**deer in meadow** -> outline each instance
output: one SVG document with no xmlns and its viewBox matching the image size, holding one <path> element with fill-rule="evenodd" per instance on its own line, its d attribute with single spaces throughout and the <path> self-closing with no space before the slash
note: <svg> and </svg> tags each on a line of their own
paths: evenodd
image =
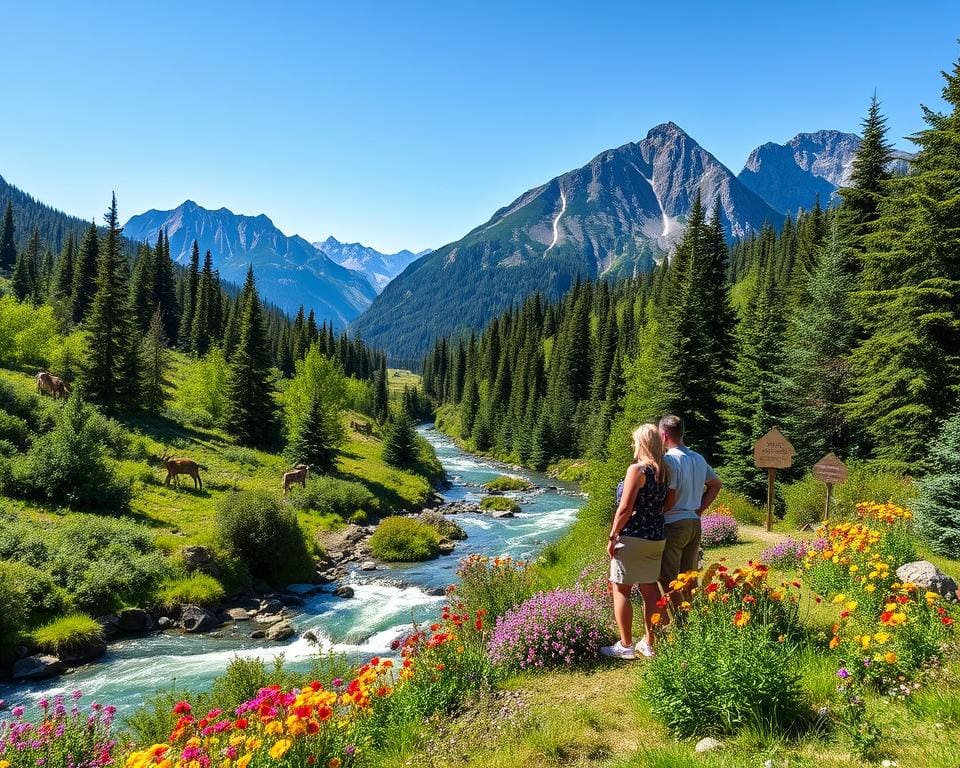
<svg viewBox="0 0 960 768">
<path fill-rule="evenodd" d="M 161 459 L 161 462 L 168 472 L 164 484 L 166 486 L 170 485 L 172 481 L 176 487 L 179 487 L 179 475 L 186 475 L 191 477 L 194 482 L 195 489 L 202 489 L 202 482 L 199 472 L 200 465 L 194 460 L 187 458 L 168 458 L 166 452 Z"/>
<path fill-rule="evenodd" d="M 310 467 L 306 464 L 297 464 L 295 469 L 284 473 L 282 477 L 282 482 L 283 494 L 286 495 L 292 486 L 298 484 L 305 489 Z"/>
</svg>

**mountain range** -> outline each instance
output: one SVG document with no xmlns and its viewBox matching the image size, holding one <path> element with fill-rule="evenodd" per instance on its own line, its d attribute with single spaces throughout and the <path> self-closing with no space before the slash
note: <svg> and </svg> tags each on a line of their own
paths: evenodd
<svg viewBox="0 0 960 768">
<path fill-rule="evenodd" d="M 198 242 L 201 254 L 210 249 L 216 267 L 225 279 L 242 285 L 248 266 L 252 264 L 261 294 L 288 313 L 295 314 L 301 304 L 316 311 L 318 320 L 332 321 L 336 327 L 343 328 L 358 317 L 376 296 L 376 292 L 364 274 L 341 266 L 302 237 L 284 235 L 266 215 L 248 216 L 236 214 L 225 208 L 210 211 L 189 200 L 170 211 L 151 210 L 132 217 L 124 226 L 125 237 L 154 244 L 159 231 L 164 228 L 169 239 L 172 259 L 181 264 L 188 264 L 194 240 Z"/>
<path fill-rule="evenodd" d="M 364 274 L 378 293 L 412 261 L 430 253 L 431 249 L 415 253 L 405 249 L 393 254 L 386 254 L 359 243 L 342 243 L 331 235 L 326 240 L 312 243 L 315 247 L 322 251 L 334 261 L 344 267 Z"/>
</svg>

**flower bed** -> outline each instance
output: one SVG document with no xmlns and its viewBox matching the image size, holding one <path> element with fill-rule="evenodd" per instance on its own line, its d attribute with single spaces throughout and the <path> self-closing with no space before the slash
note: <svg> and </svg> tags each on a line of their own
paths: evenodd
<svg viewBox="0 0 960 768">
<path fill-rule="evenodd" d="M 608 617 L 602 604 L 592 595 L 576 589 L 559 589 L 535 595 L 498 619 L 488 646 L 490 660 L 496 666 L 507 671 L 514 671 L 575 665 L 595 661 L 605 632 Z"/>
<path fill-rule="evenodd" d="M 716 513 L 704 515 L 701 519 L 702 533 L 702 545 L 705 549 L 735 544 L 738 540 L 738 525 L 736 520 L 732 515 Z"/>
</svg>

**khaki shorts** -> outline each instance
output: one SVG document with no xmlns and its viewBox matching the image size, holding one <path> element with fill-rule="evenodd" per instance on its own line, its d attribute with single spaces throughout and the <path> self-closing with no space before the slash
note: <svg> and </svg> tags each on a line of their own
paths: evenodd
<svg viewBox="0 0 960 768">
<path fill-rule="evenodd" d="M 666 539 L 659 579 L 662 588 L 665 592 L 670 590 L 670 582 L 676 579 L 679 573 L 695 570 L 699 567 L 699 554 L 701 539 L 701 522 L 698 518 L 681 520 L 671 523 L 665 524 L 664 528 Z"/>
<path fill-rule="evenodd" d="M 662 540 L 649 540 L 628 536 L 621 536 L 610 564 L 610 581 L 617 584 L 647 584 L 656 583 L 661 569 L 661 558 L 666 543 Z"/>
</svg>

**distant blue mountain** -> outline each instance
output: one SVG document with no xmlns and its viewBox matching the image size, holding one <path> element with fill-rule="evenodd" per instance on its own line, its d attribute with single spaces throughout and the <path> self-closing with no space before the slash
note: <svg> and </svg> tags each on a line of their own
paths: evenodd
<svg viewBox="0 0 960 768">
<path fill-rule="evenodd" d="M 321 242 L 313 242 L 314 246 L 321 250 L 334 261 L 342 266 L 363 273 L 379 294 L 394 277 L 401 273 L 412 261 L 430 253 L 430 249 L 415 253 L 405 249 L 393 254 L 385 254 L 360 243 L 343 243 L 331 236 Z"/>
<path fill-rule="evenodd" d="M 189 263 L 193 240 L 198 241 L 201 254 L 210 249 L 215 267 L 226 280 L 242 284 L 249 264 L 253 265 L 260 294 L 292 315 L 300 305 L 315 311 L 318 321 L 332 321 L 337 328 L 344 328 L 371 304 L 377 293 L 364 274 L 341 266 L 300 236 L 285 236 L 266 215 L 252 216 L 237 215 L 225 208 L 209 211 L 189 199 L 175 209 L 166 211 L 151 210 L 131 218 L 124 226 L 124 235 L 130 239 L 155 243 L 159 230 L 164 229 L 169 237 L 172 258 L 180 264 Z"/>
</svg>

